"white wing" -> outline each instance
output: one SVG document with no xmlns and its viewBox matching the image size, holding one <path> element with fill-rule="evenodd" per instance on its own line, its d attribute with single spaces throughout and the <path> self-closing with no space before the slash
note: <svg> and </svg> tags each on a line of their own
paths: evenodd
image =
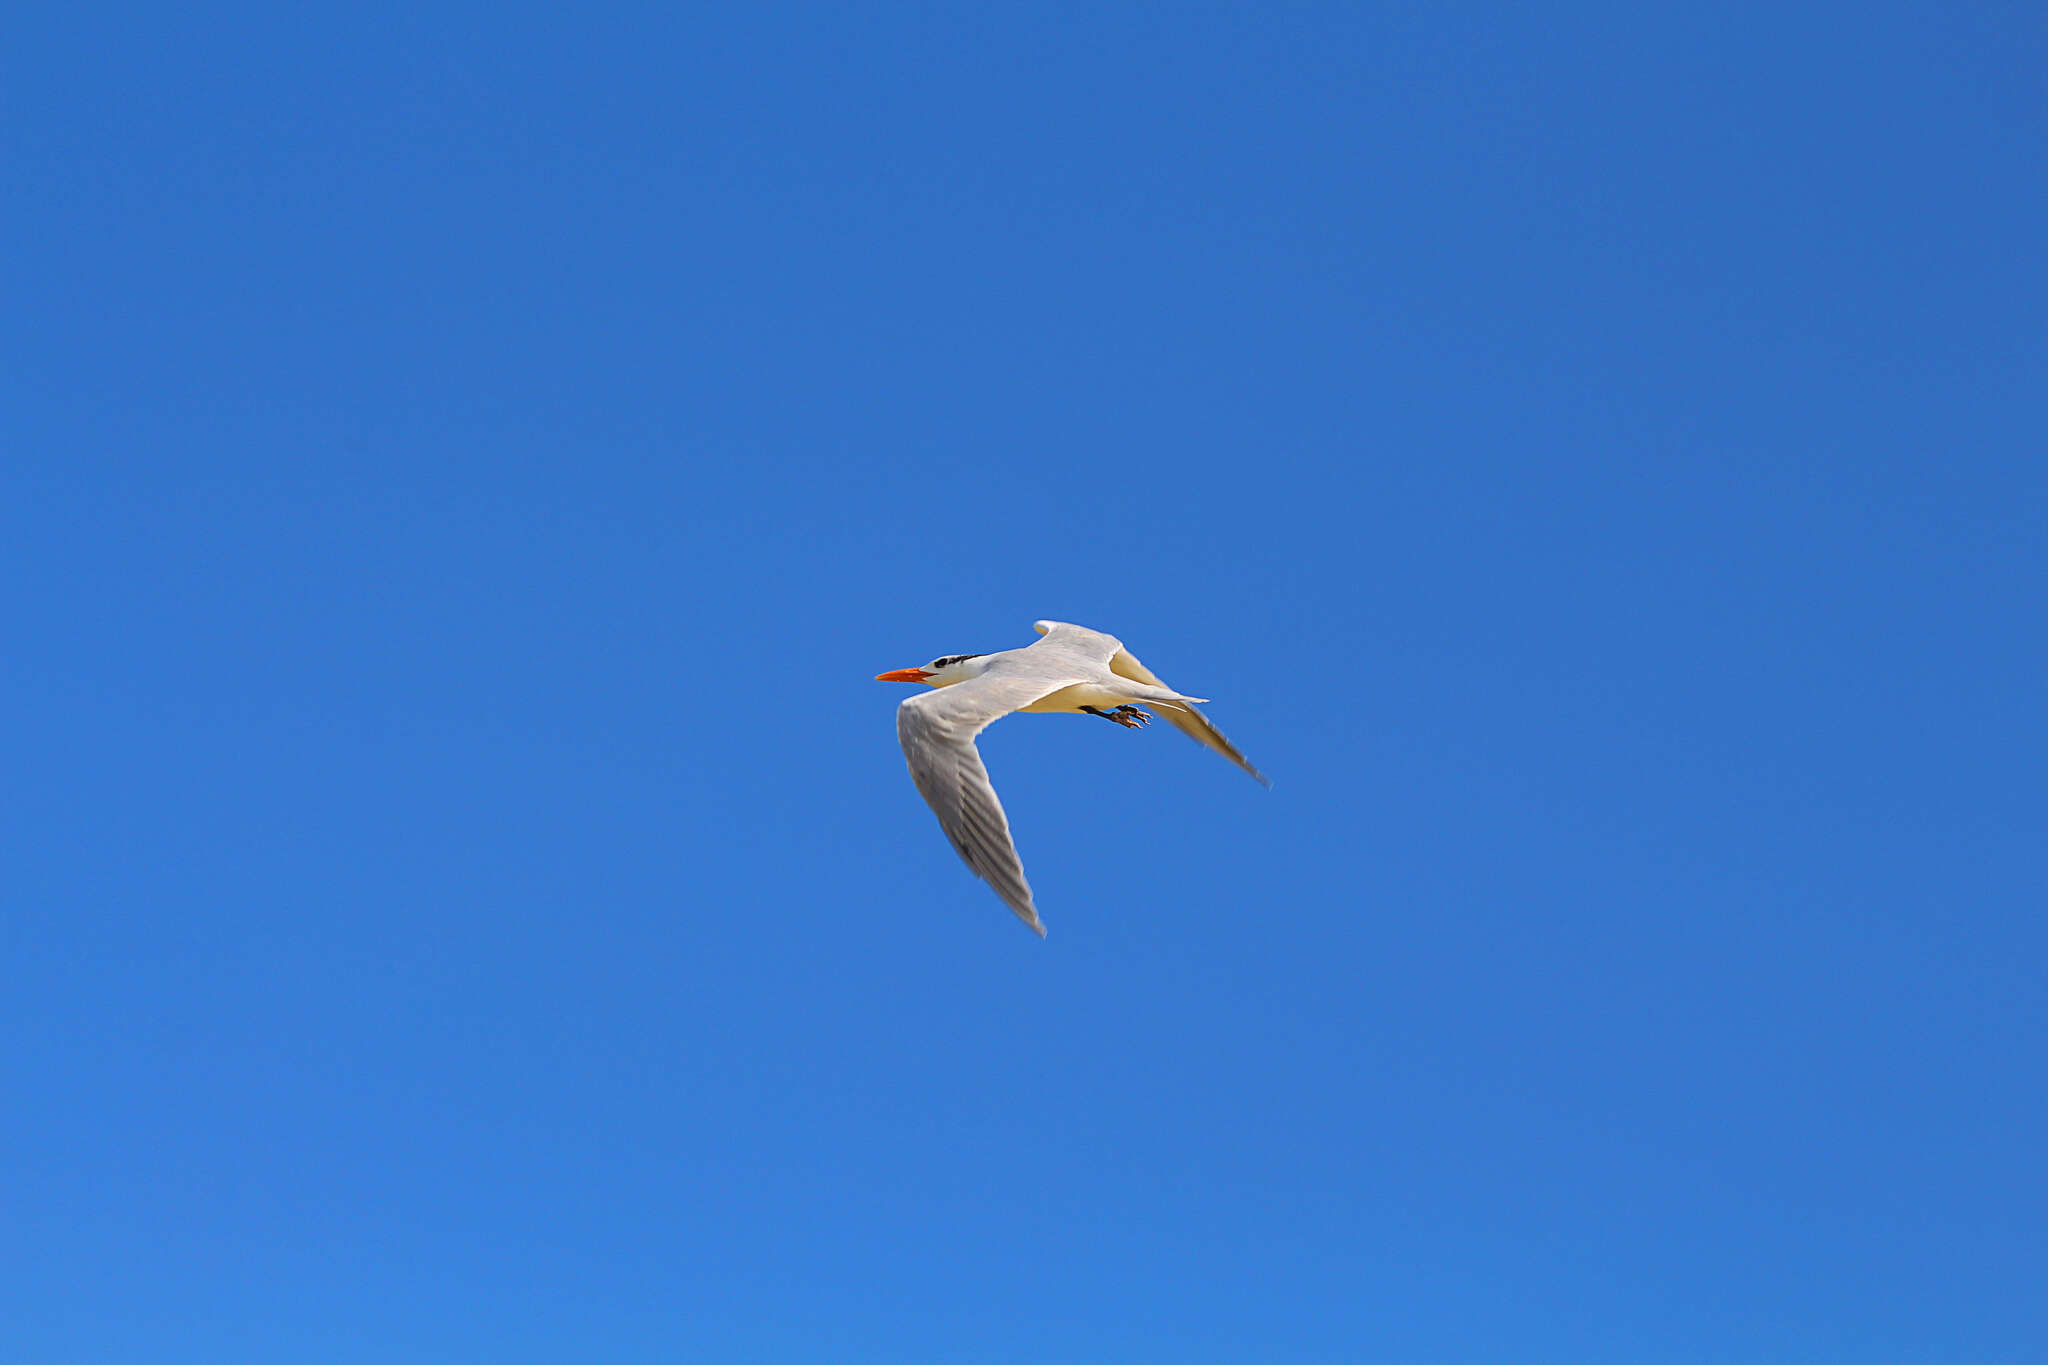
<svg viewBox="0 0 2048 1365">
<path fill-rule="evenodd" d="M 1078 647 L 1086 636 L 1089 644 L 1099 648 L 1098 642 L 1107 642 L 1110 647 L 1106 660 L 1112 672 L 1127 679 L 1175 691 L 1149 670 L 1115 638 L 1083 627 L 1052 621 L 1037 621 L 1033 626 L 1044 638 L 1034 649 L 1053 645 L 1056 641 L 1073 640 Z M 1192 703 L 1177 706 L 1149 708 L 1194 740 L 1226 757 L 1268 788 L 1273 784 Z"/>
<path fill-rule="evenodd" d="M 911 775 L 959 855 L 1031 929 L 1044 934 L 1004 813 L 974 742 L 975 735 L 998 718 L 1085 677 L 1059 666 L 1057 657 L 1025 660 L 1025 650 L 1017 652 L 978 678 L 913 696 L 899 705 L 897 727 Z"/>
<path fill-rule="evenodd" d="M 1071 652 L 1100 666 L 1109 666 L 1111 660 L 1123 647 L 1118 639 L 1105 633 L 1069 623 L 1046 620 L 1034 621 L 1034 629 L 1045 638 L 1028 647 L 1035 654 L 1046 654 Z"/>
</svg>

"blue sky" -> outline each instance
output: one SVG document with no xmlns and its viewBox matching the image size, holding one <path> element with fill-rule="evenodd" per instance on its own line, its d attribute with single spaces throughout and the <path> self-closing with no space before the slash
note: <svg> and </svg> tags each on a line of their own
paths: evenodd
<svg viewBox="0 0 2048 1365">
<path fill-rule="evenodd" d="M 2043 934 L 2044 24 L 2018 6 L 1096 6 L 50 7 L 16 22 L 0 61 L 8 145 L 0 530 L 6 726 L 0 924 L 0 1312 L 10 1362 L 1389 1362 L 1397 1365 L 2024 1362 L 2047 1352 Z M 903 772 L 883 669 L 1023 644 L 1046 615 L 1117 632 L 1274 775 L 1271 793 L 1173 733 L 1028 716 L 983 737 L 1051 935 L 1037 941 L 955 859 Z"/>
</svg>

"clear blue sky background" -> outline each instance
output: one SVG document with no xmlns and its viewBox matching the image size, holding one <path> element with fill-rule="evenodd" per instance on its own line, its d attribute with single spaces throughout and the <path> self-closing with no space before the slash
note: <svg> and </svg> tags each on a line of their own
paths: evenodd
<svg viewBox="0 0 2048 1365">
<path fill-rule="evenodd" d="M 944 5 L 45 7 L 11 22 L 4 62 L 4 733 L 0 1353 L 15 1365 L 511 1362 L 2020 1363 L 2048 1353 L 2044 986 L 2044 22 L 2030 6 Z M 1044 716 L 1005 721 L 984 738 L 1051 932 L 1041 944 L 960 866 L 903 773 L 883 669 L 1026 643 L 1040 615 L 1111 629 L 1213 714 L 1278 783 L 1270 794 L 1175 734 Z"/>
</svg>

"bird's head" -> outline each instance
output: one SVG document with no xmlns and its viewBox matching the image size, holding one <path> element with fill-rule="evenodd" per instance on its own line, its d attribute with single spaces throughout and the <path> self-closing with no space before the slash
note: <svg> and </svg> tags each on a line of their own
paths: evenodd
<svg viewBox="0 0 2048 1365">
<path fill-rule="evenodd" d="M 922 666 L 891 671 L 876 675 L 876 681 L 920 683 L 936 688 L 945 687 L 978 676 L 986 666 L 982 661 L 989 656 L 979 654 L 944 656 Z"/>
</svg>

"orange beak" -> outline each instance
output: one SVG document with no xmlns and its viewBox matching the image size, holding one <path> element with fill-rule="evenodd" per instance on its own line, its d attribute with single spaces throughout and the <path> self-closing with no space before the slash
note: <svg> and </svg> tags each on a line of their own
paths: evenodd
<svg viewBox="0 0 2048 1365">
<path fill-rule="evenodd" d="M 926 671 L 916 668 L 906 668 L 876 675 L 875 680 L 880 681 L 920 683 L 929 675 Z"/>
</svg>

